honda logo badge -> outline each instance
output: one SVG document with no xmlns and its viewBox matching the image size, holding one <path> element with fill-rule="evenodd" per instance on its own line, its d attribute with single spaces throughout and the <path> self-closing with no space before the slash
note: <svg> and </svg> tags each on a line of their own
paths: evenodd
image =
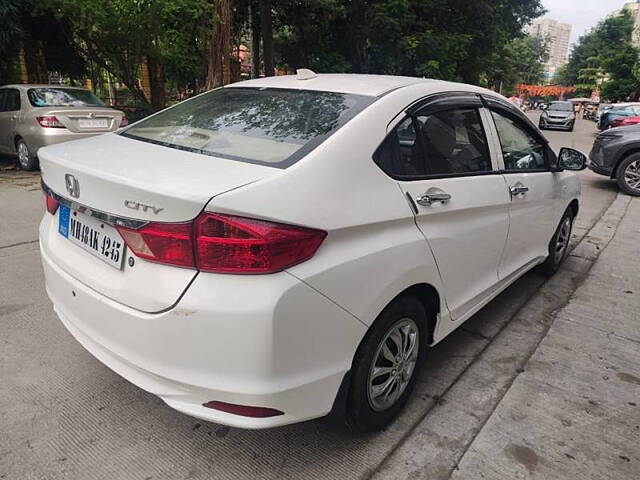
<svg viewBox="0 0 640 480">
<path fill-rule="evenodd" d="M 75 177 L 70 174 L 66 174 L 65 177 L 66 190 L 73 198 L 78 198 L 80 194 L 80 190 L 79 183 Z"/>
</svg>

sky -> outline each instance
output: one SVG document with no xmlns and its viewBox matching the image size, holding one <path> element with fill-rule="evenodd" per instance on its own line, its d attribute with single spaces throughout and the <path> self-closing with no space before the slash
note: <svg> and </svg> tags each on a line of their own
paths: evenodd
<svg viewBox="0 0 640 480">
<path fill-rule="evenodd" d="M 631 0 L 542 0 L 542 3 L 549 12 L 542 18 L 549 18 L 571 24 L 573 26 L 571 39 L 570 43 L 575 43 L 578 38 L 614 10 L 618 9 Z"/>
</svg>

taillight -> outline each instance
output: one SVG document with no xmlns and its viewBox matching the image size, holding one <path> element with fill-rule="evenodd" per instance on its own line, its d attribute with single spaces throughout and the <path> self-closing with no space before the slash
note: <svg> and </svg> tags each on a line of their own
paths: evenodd
<svg viewBox="0 0 640 480">
<path fill-rule="evenodd" d="M 187 223 L 150 223 L 137 230 L 121 227 L 116 227 L 126 243 L 136 256 L 156 262 L 192 268 L 195 267 L 194 260 L 192 236 L 192 222 Z"/>
<path fill-rule="evenodd" d="M 287 225 L 248 218 L 205 213 L 194 221 L 194 237 L 197 267 L 203 271 L 229 273 L 274 273 L 304 261 L 312 257 L 326 236 L 326 232 L 319 230 Z"/>
<path fill-rule="evenodd" d="M 311 258 L 315 253 L 326 236 L 324 231 L 241 217 L 204 213 L 191 223 L 151 223 L 137 230 L 122 227 L 118 227 L 119 232 L 133 253 L 139 257 L 156 262 L 194 268 L 207 272 L 246 274 L 262 274 L 278 272 Z"/>
<path fill-rule="evenodd" d="M 44 197 L 46 209 L 50 214 L 55 215 L 56 212 L 59 206 L 59 202 L 56 200 L 50 195 L 47 192 L 44 188 L 44 184 L 41 184 Z"/>
<path fill-rule="evenodd" d="M 43 127 L 48 128 L 65 128 L 63 124 L 59 121 L 55 115 L 50 115 L 46 116 L 40 116 L 36 117 L 37 122 Z"/>
<path fill-rule="evenodd" d="M 127 116 L 123 116 L 120 121 L 119 127 L 124 127 L 128 125 L 129 123 L 128 118 Z"/>
</svg>

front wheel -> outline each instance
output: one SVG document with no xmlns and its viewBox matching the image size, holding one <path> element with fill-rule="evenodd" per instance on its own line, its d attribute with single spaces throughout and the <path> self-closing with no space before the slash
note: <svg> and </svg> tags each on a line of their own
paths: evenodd
<svg viewBox="0 0 640 480">
<path fill-rule="evenodd" d="M 24 140 L 20 139 L 16 142 L 16 146 L 18 165 L 22 170 L 31 171 L 38 169 L 38 160 L 36 156 L 31 152 Z"/>
<path fill-rule="evenodd" d="M 631 155 L 622 161 L 617 170 L 616 179 L 620 189 L 628 195 L 636 196 L 640 196 L 640 153 Z"/>
<path fill-rule="evenodd" d="M 413 297 L 408 296 L 395 299 L 380 315 L 359 347 L 354 360 L 347 409 L 347 422 L 360 431 L 371 432 L 383 429 L 397 416 L 404 406 L 415 385 L 417 374 L 417 366 L 421 363 L 423 355 L 423 344 L 427 328 L 427 316 L 421 303 Z"/>
<path fill-rule="evenodd" d="M 546 260 L 539 267 L 539 271 L 547 275 L 552 275 L 556 273 L 567 255 L 575 215 L 572 209 L 568 208 L 565 212 L 549 244 L 549 254 Z"/>
</svg>

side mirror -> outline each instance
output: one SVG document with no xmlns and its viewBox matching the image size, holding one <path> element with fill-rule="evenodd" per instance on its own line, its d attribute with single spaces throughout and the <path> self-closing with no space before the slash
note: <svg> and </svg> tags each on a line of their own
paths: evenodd
<svg viewBox="0 0 640 480">
<path fill-rule="evenodd" d="M 563 147 L 560 151 L 558 157 L 558 168 L 575 171 L 585 170 L 587 161 L 587 156 L 583 153 L 577 150 L 571 148 Z"/>
</svg>

